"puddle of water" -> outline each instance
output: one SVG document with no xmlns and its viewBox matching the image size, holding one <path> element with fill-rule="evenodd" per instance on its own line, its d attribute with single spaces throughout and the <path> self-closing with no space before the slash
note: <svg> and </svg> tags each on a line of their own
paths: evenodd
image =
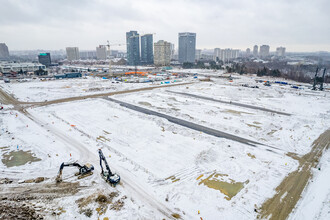
<svg viewBox="0 0 330 220">
<path fill-rule="evenodd" d="M 230 179 L 230 183 L 223 181 L 221 181 L 217 178 L 223 176 L 228 176 L 225 174 L 220 174 L 214 173 L 205 179 L 200 181 L 198 185 L 203 184 L 208 187 L 213 189 L 218 190 L 222 193 L 226 195 L 225 199 L 227 200 L 231 200 L 232 196 L 233 197 L 244 188 L 244 184 L 245 185 L 250 181 L 248 180 L 244 182 L 235 182 L 234 180 Z"/>
<path fill-rule="evenodd" d="M 223 112 L 230 113 L 235 115 L 248 114 L 253 114 L 251 113 L 240 111 L 232 110 L 228 109 L 226 110 L 221 112 Z"/>
<path fill-rule="evenodd" d="M 138 104 L 150 107 L 153 106 L 148 102 L 138 102 Z"/>
<path fill-rule="evenodd" d="M 250 126 L 248 127 L 253 127 L 257 129 L 261 129 L 261 127 L 256 125 L 251 124 L 247 124 L 246 122 L 246 125 Z"/>
<path fill-rule="evenodd" d="M 98 141 L 106 142 L 107 140 L 109 143 L 110 139 L 108 139 L 103 136 L 99 136 L 95 139 Z"/>
<path fill-rule="evenodd" d="M 180 180 L 180 178 L 176 178 L 173 174 L 173 176 L 171 176 L 165 179 L 166 180 L 170 179 L 172 182 L 172 183 L 176 182 Z"/>
<path fill-rule="evenodd" d="M 28 151 L 18 150 L 20 151 L 12 151 L 8 153 L 3 154 L 2 159 L 2 163 L 9 168 L 9 167 L 25 165 L 26 163 L 30 163 L 34 162 L 41 161 L 41 159 L 36 157 L 32 154 L 30 150 Z"/>
</svg>

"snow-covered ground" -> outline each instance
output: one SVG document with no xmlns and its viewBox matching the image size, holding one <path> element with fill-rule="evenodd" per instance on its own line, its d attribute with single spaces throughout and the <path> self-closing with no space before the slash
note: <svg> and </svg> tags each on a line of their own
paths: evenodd
<svg viewBox="0 0 330 220">
<path fill-rule="evenodd" d="M 48 101 L 56 99 L 72 97 L 87 95 L 110 92 L 121 91 L 146 87 L 150 86 L 150 83 L 125 83 L 112 81 L 108 79 L 104 79 L 97 77 L 87 77 L 89 78 L 63 79 L 57 80 L 43 81 L 35 80 L 21 83 L 17 82 L 7 83 L 0 82 L 0 87 L 4 89 L 7 92 L 12 94 L 20 101 L 37 102 L 44 101 Z"/>
<path fill-rule="evenodd" d="M 313 177 L 309 184 L 303 193 L 302 199 L 298 202 L 297 207 L 292 213 L 289 218 L 290 220 L 311 219 L 329 219 L 330 215 L 330 187 L 329 183 L 330 177 L 330 153 L 328 149 L 324 154 L 320 161 L 319 166 L 313 170 Z"/>
<path fill-rule="evenodd" d="M 298 162 L 285 154 L 292 152 L 303 155 L 310 151 L 312 142 L 324 131 L 330 127 L 330 93 L 313 91 L 305 89 L 296 90 L 288 86 L 274 85 L 267 87 L 255 82 L 253 77 L 236 75 L 232 83 L 225 79 L 214 79 L 210 82 L 198 82 L 194 84 L 112 96 L 112 98 L 245 138 L 280 149 L 272 152 L 261 146 L 254 147 L 230 140 L 215 137 L 180 126 L 159 117 L 147 115 L 131 110 L 105 99 L 90 99 L 47 106 L 29 108 L 26 115 L 9 109 L 0 113 L 0 151 L 3 156 L 20 150 L 31 151 L 35 157 L 42 160 L 19 166 L 7 167 L 3 160 L 0 164 L 0 176 L 20 180 L 42 176 L 47 177 L 46 183 L 53 183 L 60 164 L 64 162 L 77 160 L 82 163 L 92 163 L 95 168 L 94 175 L 78 181 L 85 189 L 74 195 L 56 199 L 45 206 L 64 207 L 65 211 L 59 218 L 67 219 L 76 217 L 80 219 L 90 219 L 80 212 L 75 200 L 100 192 L 107 193 L 116 191 L 124 201 L 124 207 L 117 211 L 108 208 L 104 213 L 97 215 L 97 204 L 88 204 L 94 212 L 92 219 L 105 217 L 125 219 L 164 219 L 164 212 L 175 212 L 185 219 L 255 219 L 258 213 L 253 210 L 260 207 L 266 199 L 273 196 L 276 188 L 287 175 L 297 169 Z M 114 84 L 98 79 L 79 79 L 79 80 L 19 83 L 0 86 L 13 93 L 21 100 L 32 101 L 50 100 L 89 93 L 82 89 L 91 88 L 106 88 L 113 85 L 117 87 L 112 90 L 138 88 L 149 84 Z M 290 219 L 309 219 L 316 216 L 325 219 L 329 217 L 329 196 L 330 190 L 327 183 L 329 170 L 329 152 L 327 151 L 320 162 L 321 170 L 315 169 L 312 181 L 304 192 L 303 197 Z M 112 170 L 121 176 L 121 184 L 114 188 L 107 185 L 99 175 L 100 169 L 97 149 L 102 148 Z M 226 101 L 233 101 L 292 114 L 287 116 L 175 94 L 168 91 L 184 92 Z M 64 180 L 70 182 L 76 181 L 72 170 L 66 169 L 63 175 Z M 239 86 L 243 83 L 259 86 L 259 89 Z M 316 207 L 310 213 L 306 208 L 307 206 Z M 322 191 L 323 196 L 314 196 Z"/>
</svg>

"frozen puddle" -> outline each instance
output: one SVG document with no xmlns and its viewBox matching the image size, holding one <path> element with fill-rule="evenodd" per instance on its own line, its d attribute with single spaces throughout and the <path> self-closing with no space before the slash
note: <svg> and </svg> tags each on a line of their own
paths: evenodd
<svg viewBox="0 0 330 220">
<path fill-rule="evenodd" d="M 6 167 L 10 168 L 10 167 L 26 165 L 24 164 L 29 163 L 40 161 L 41 161 L 41 159 L 34 156 L 30 150 L 26 151 L 20 150 L 16 151 L 13 151 L 5 153 L 2 156 L 2 162 Z"/>
<path fill-rule="evenodd" d="M 219 174 L 214 172 L 213 174 L 212 174 L 208 177 L 207 178 L 200 181 L 198 185 L 203 184 L 208 187 L 213 189 L 218 190 L 222 193 L 226 195 L 225 199 L 229 200 L 233 197 L 244 188 L 244 186 L 250 181 L 248 180 L 244 181 L 246 182 L 235 182 L 234 180 L 230 179 L 229 178 L 230 182 L 227 182 L 219 180 L 219 177 L 229 176 L 226 174 Z M 198 177 L 197 180 L 201 179 L 204 176 L 202 175 Z"/>
</svg>

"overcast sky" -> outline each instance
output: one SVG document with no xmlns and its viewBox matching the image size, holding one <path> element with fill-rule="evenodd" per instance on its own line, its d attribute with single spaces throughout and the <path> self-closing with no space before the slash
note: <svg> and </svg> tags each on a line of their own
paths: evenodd
<svg viewBox="0 0 330 220">
<path fill-rule="evenodd" d="M 254 45 L 268 44 L 273 52 L 277 46 L 284 46 L 289 51 L 330 51 L 330 0 L 0 0 L 0 42 L 5 42 L 10 50 L 35 49 L 64 49 L 68 46 L 78 46 L 81 50 L 88 49 L 95 50 L 96 45 L 105 44 L 108 39 L 112 43 L 125 43 L 125 32 L 136 29 L 140 34 L 155 33 L 153 41 L 165 40 L 178 45 L 178 32 L 197 32 L 197 49 L 212 49 L 216 47 L 245 49 Z M 125 50 L 125 46 L 112 48 Z"/>
</svg>

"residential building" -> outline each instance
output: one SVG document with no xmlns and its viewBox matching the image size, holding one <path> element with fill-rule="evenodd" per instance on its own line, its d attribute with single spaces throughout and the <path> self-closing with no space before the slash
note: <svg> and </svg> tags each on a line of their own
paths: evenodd
<svg viewBox="0 0 330 220">
<path fill-rule="evenodd" d="M 154 63 L 153 44 L 153 34 L 146 34 L 141 36 L 141 63 L 147 65 L 153 64 Z"/>
<path fill-rule="evenodd" d="M 200 60 L 201 59 L 202 51 L 201 49 L 196 49 L 195 54 L 195 60 Z"/>
<path fill-rule="evenodd" d="M 262 45 L 261 47 L 260 45 L 260 49 L 259 56 L 262 58 L 267 58 L 265 57 L 269 56 L 269 49 L 270 49 L 269 45 Z"/>
<path fill-rule="evenodd" d="M 96 47 L 96 56 L 98 60 L 106 60 L 107 58 L 107 49 L 105 45 L 98 45 L 100 46 Z"/>
<path fill-rule="evenodd" d="M 214 51 L 214 56 L 213 57 L 214 61 L 216 61 L 220 60 L 220 56 L 221 50 L 220 48 L 215 48 Z"/>
<path fill-rule="evenodd" d="M 154 43 L 154 64 L 157 66 L 166 66 L 170 65 L 171 57 L 171 43 L 167 42 L 163 40 L 160 40 L 156 43 Z"/>
<path fill-rule="evenodd" d="M 131 32 L 126 32 L 127 53 L 127 65 L 132 65 L 132 66 L 141 64 L 140 63 L 140 50 L 139 39 L 139 35 L 137 31 L 129 31 Z"/>
<path fill-rule="evenodd" d="M 175 45 L 171 43 L 171 59 L 175 59 Z"/>
<path fill-rule="evenodd" d="M 223 49 L 215 48 L 220 50 L 216 50 L 218 54 L 219 60 L 223 61 L 224 62 L 228 62 L 228 61 L 239 57 L 239 50 L 235 49 L 229 49 L 231 48 Z"/>
<path fill-rule="evenodd" d="M 86 60 L 87 59 L 95 59 L 97 58 L 96 53 L 96 51 L 94 50 L 92 51 L 80 51 L 79 53 L 80 59 Z"/>
<path fill-rule="evenodd" d="M 7 45 L 4 43 L 0 43 L 0 61 L 1 59 L 5 60 L 9 58 L 9 51 Z"/>
<path fill-rule="evenodd" d="M 181 63 L 187 62 L 194 63 L 195 61 L 196 43 L 196 33 L 193 33 L 186 32 L 182 33 L 179 33 L 179 51 L 178 49 L 179 61 Z"/>
<path fill-rule="evenodd" d="M 256 45 L 254 45 L 253 50 L 253 55 L 254 57 L 258 57 L 258 46 Z"/>
<path fill-rule="evenodd" d="M 251 54 L 251 52 L 250 48 L 247 48 L 246 51 L 246 55 L 248 58 Z"/>
<path fill-rule="evenodd" d="M 79 50 L 79 48 L 77 47 L 67 47 L 66 50 L 67 58 L 69 61 L 78 60 L 80 59 Z"/>
<path fill-rule="evenodd" d="M 51 60 L 50 53 L 40 53 L 38 56 L 38 62 L 46 66 L 47 67 L 49 67 L 51 64 Z"/>
<path fill-rule="evenodd" d="M 280 57 L 284 57 L 285 56 L 286 48 L 284 47 L 280 47 L 276 48 L 276 56 Z"/>
</svg>

